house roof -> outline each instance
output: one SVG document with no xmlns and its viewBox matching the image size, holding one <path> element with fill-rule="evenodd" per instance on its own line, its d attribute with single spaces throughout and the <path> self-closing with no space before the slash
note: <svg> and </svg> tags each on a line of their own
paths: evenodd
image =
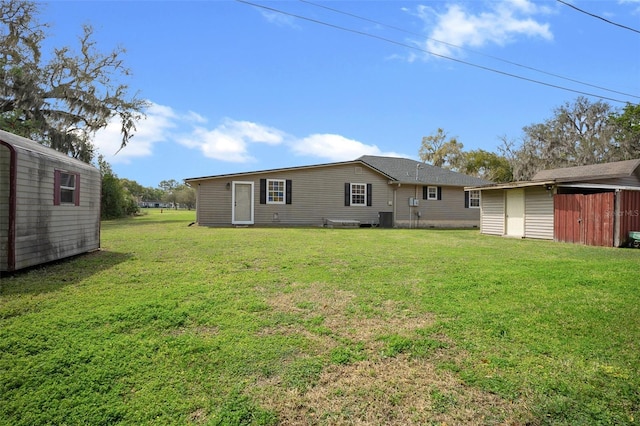
<svg viewBox="0 0 640 426">
<path fill-rule="evenodd" d="M 410 159 L 402 158 L 364 155 L 358 159 L 373 168 L 389 176 L 399 183 L 411 184 L 441 185 L 446 186 L 477 186 L 490 184 L 491 182 L 478 178 L 459 173 Z"/>
<path fill-rule="evenodd" d="M 350 164 L 362 164 L 378 172 L 391 181 L 403 184 L 418 184 L 450 186 L 466 186 L 491 184 L 491 182 L 481 179 L 454 172 L 410 159 L 392 157 L 374 156 L 366 155 L 352 161 L 340 162 L 303 166 L 228 174 L 189 178 L 185 179 L 186 182 L 193 182 L 203 180 L 234 177 L 294 170 L 317 168 Z M 416 170 L 419 174 L 416 179 Z"/>
<path fill-rule="evenodd" d="M 631 176 L 640 169 L 640 158 L 634 160 L 630 160 L 590 165 L 563 168 L 546 170 L 541 171 L 535 174 L 532 180 L 555 180 L 556 182 L 579 181 L 583 181 L 607 178 L 615 178 Z"/>
</svg>

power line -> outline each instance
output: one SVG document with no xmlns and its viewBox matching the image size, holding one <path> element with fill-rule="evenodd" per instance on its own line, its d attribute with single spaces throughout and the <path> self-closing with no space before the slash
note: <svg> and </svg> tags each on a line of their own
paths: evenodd
<svg viewBox="0 0 640 426">
<path fill-rule="evenodd" d="M 610 24 L 635 32 L 640 34 L 640 30 L 635 29 L 612 21 L 598 15 L 588 12 L 562 0 L 555 0 L 558 2 L 576 10 L 587 15 L 603 21 Z"/>
<path fill-rule="evenodd" d="M 369 33 L 349 28 L 307 17 L 295 14 L 278 9 L 254 3 L 247 0 L 236 0 L 237 2 L 278 13 L 332 28 L 368 37 L 422 52 L 438 57 L 476 68 L 506 76 L 541 85 L 583 95 L 600 98 L 602 99 L 625 104 L 630 102 L 618 99 L 595 94 L 565 87 L 522 76 L 515 74 L 461 60 L 426 50 L 421 48 Z"/>
<path fill-rule="evenodd" d="M 475 54 L 515 66 L 575 83 L 609 92 L 640 99 L 640 96 L 627 93 L 585 82 L 579 80 L 543 70 L 516 62 L 480 52 L 451 43 L 428 37 L 426 39 Z M 321 8 L 368 22 L 408 34 L 420 37 L 424 37 L 424 35 L 409 31 L 402 28 L 390 25 L 355 14 L 343 11 L 323 5 L 318 4 L 307 0 L 299 0 L 299 1 L 316 7 Z"/>
</svg>

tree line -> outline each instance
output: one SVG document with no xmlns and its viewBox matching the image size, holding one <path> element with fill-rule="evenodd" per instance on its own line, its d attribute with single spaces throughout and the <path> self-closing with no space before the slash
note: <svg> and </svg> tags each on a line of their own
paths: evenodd
<svg viewBox="0 0 640 426">
<path fill-rule="evenodd" d="M 529 180 L 540 170 L 602 163 L 640 158 L 640 105 L 628 104 L 621 109 L 615 109 L 607 103 L 601 100 L 593 102 L 584 97 L 579 97 L 573 102 L 568 102 L 556 108 L 551 117 L 542 123 L 532 124 L 523 128 L 523 135 L 519 145 L 515 140 L 502 137 L 497 153 L 481 150 L 464 151 L 464 145 L 455 137 L 451 137 L 440 127 L 431 135 L 423 137 L 419 153 L 421 160 L 442 167 L 495 182 L 503 182 Z"/>
<path fill-rule="evenodd" d="M 161 203 L 175 209 L 179 208 L 194 209 L 196 204 L 196 197 L 195 190 L 191 187 L 174 179 L 161 181 L 156 188 L 143 186 L 133 180 L 117 177 L 108 163 L 99 155 L 98 164 L 102 177 L 101 200 L 101 219 L 115 219 L 138 214 L 142 205 Z"/>
</svg>

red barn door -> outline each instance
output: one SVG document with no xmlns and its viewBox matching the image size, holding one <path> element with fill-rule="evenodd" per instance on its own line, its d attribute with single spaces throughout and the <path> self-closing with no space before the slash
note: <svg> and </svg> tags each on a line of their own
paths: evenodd
<svg viewBox="0 0 640 426">
<path fill-rule="evenodd" d="M 614 206 L 614 193 L 599 193 L 595 194 L 555 194 L 554 199 L 554 240 L 562 242 L 578 243 L 596 246 L 613 246 L 614 224 L 615 213 Z"/>
</svg>

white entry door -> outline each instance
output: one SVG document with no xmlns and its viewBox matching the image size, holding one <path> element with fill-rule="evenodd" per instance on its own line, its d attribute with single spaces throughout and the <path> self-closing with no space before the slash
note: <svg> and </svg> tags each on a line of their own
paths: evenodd
<svg viewBox="0 0 640 426">
<path fill-rule="evenodd" d="M 522 188 L 506 190 L 506 235 L 512 237 L 524 237 L 524 209 L 525 205 L 524 198 L 524 189 Z"/>
<path fill-rule="evenodd" d="M 254 209 L 253 202 L 254 182 L 233 182 L 232 201 L 232 224 L 245 225 L 254 223 Z"/>
</svg>

